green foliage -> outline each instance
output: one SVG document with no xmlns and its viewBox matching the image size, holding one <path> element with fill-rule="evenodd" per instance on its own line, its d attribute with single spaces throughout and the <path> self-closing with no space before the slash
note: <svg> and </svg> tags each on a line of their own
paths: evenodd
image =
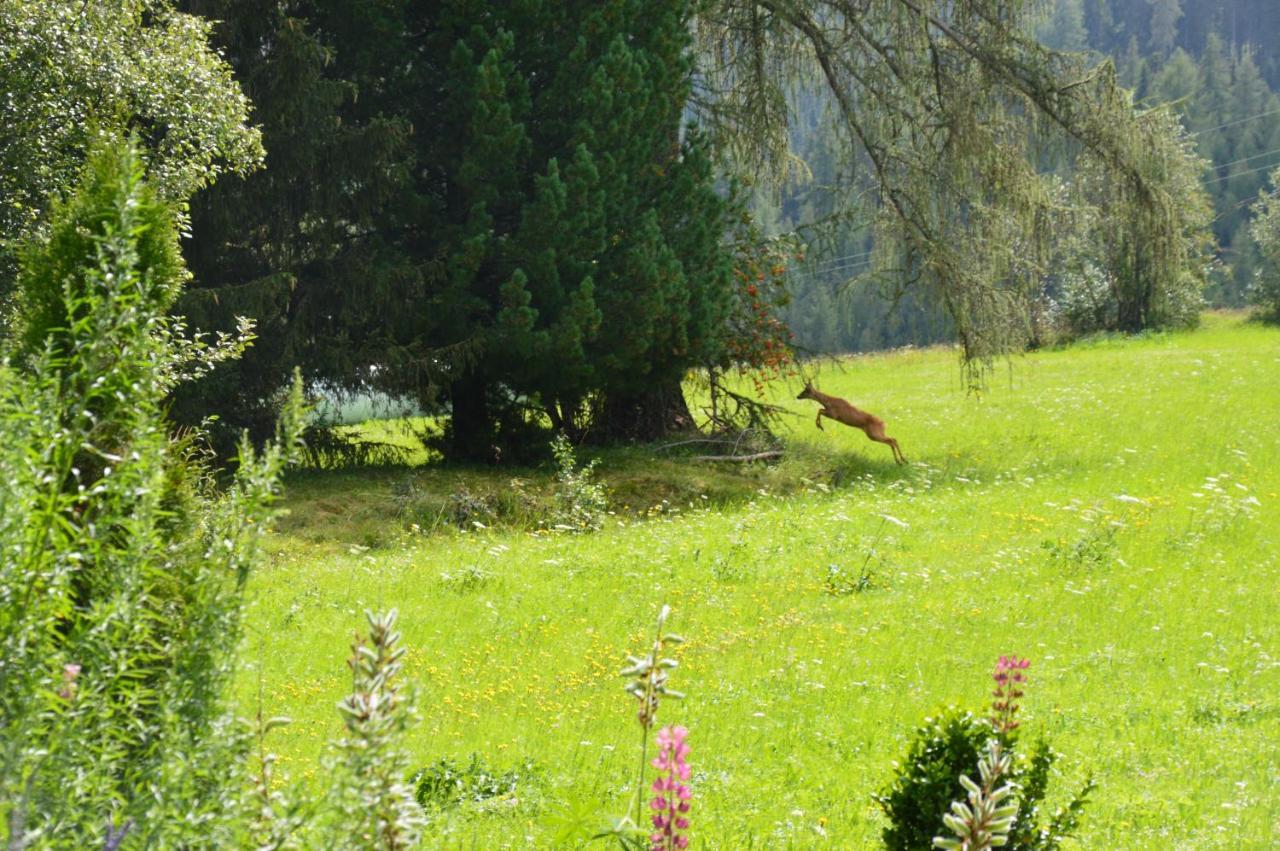
<svg viewBox="0 0 1280 851">
<path fill-rule="evenodd" d="M 1104 567 L 1115 561 L 1117 545 L 1116 541 L 1117 527 L 1109 524 L 1101 524 L 1080 531 L 1074 541 L 1063 539 L 1043 541 L 1041 545 L 1052 562 L 1059 565 L 1095 569 Z"/>
<path fill-rule="evenodd" d="M 270 434 L 279 397 L 298 364 L 310 389 L 363 390 L 369 375 L 361 370 L 376 356 L 387 367 L 399 361 L 386 336 L 404 315 L 408 292 L 421 284 L 421 277 L 395 243 L 395 236 L 413 226 L 418 202 L 411 189 L 410 105 L 378 96 L 396 63 L 407 65 L 393 19 L 405 4 L 381 3 L 377 12 L 335 0 L 281 3 L 270 0 L 180 0 L 180 8 L 211 19 L 211 38 L 223 53 L 251 101 L 267 152 L 267 167 L 237 181 L 220 181 L 191 198 L 192 236 L 183 246 L 194 277 L 177 307 L 198 328 L 228 331 L 240 315 L 254 318 L 260 337 L 246 355 L 176 393 L 172 410 L 177 421 L 194 426 L 214 412 L 219 418 L 209 428 L 216 447 L 224 455 L 246 427 L 256 441 Z M 318 432 L 308 436 L 308 449 L 327 464 L 386 461 L 386 448 L 352 445 Z"/>
<path fill-rule="evenodd" d="M 232 422 L 262 433 L 290 363 L 304 362 L 307 380 L 346 390 L 382 390 L 449 417 L 440 446 L 449 455 L 476 461 L 519 461 L 521 450 L 545 444 L 545 425 L 577 436 L 662 383 L 678 392 L 685 368 L 718 354 L 730 295 L 727 253 L 721 245 L 728 207 L 717 191 L 709 141 L 681 124 L 692 81 L 687 0 L 534 3 L 492 8 L 467 0 L 432 5 L 386 2 L 372 15 L 343 0 L 313 0 L 291 4 L 196 2 L 227 22 L 215 31 L 258 106 L 271 159 L 269 169 L 240 184 L 223 184 L 194 201 L 195 240 L 189 252 L 199 282 L 181 308 L 203 327 L 228 328 L 235 314 L 256 317 L 264 340 L 239 366 L 227 368 L 177 400 L 182 420 L 198 423 L 214 398 Z"/>
<path fill-rule="evenodd" d="M 890 821 L 882 836 L 886 847 L 895 851 L 915 851 L 933 846 L 933 838 L 954 832 L 944 821 L 953 801 L 967 800 L 971 791 L 960 778 L 973 774 L 995 733 L 990 722 L 953 707 L 927 719 L 918 727 L 904 757 L 897 765 L 893 782 L 874 798 Z M 1027 851 L 1054 851 L 1078 826 L 1079 815 L 1092 788 L 1091 781 L 1047 821 L 1042 821 L 1042 809 L 1052 767 L 1060 756 L 1041 738 L 1026 755 L 1017 752 L 1017 736 L 1006 736 L 1005 745 L 1010 762 L 1001 782 L 1012 784 L 1017 813 L 1005 847 Z"/>
<path fill-rule="evenodd" d="M 932 839 L 944 831 L 942 819 L 952 801 L 963 798 L 965 791 L 958 778 L 976 766 L 982 750 L 993 731 L 989 723 L 966 712 L 951 708 L 927 719 L 918 727 L 905 755 L 897 767 L 895 777 L 891 785 L 874 798 L 890 821 L 883 834 L 884 845 L 893 851 L 914 851 L 932 846 Z"/>
<path fill-rule="evenodd" d="M 1263 193 L 1252 209 L 1252 221 L 1250 225 L 1250 234 L 1258 249 L 1262 261 L 1255 272 L 1255 277 L 1249 292 L 1251 302 L 1259 308 L 1264 318 L 1272 322 L 1280 322 L 1280 197 L 1273 191 Z M 1272 184 L 1280 187 L 1280 171 L 1271 175 Z"/>
<path fill-rule="evenodd" d="M 111 302 L 113 294 L 104 288 L 118 286 L 103 267 L 86 266 L 86 258 L 94 257 L 106 236 L 132 238 L 131 251 L 137 255 L 127 260 L 137 268 L 143 301 L 138 307 L 149 317 L 162 317 L 172 305 L 187 276 L 180 257 L 173 211 L 140 183 L 141 163 L 135 156 L 120 157 L 108 146 L 90 155 L 84 188 L 64 203 L 54 203 L 51 215 L 53 223 L 45 240 L 29 242 L 19 276 L 18 333 L 13 354 L 22 361 L 30 361 L 48 350 L 51 359 L 61 362 L 71 356 L 77 334 L 83 336 L 84 330 L 75 327 L 86 320 L 89 312 Z M 137 203 L 126 221 L 116 205 Z M 118 229 L 128 227 L 131 233 L 119 234 Z M 160 324 L 164 319 L 149 319 Z"/>
<path fill-rule="evenodd" d="M 399 646 L 400 634 L 395 631 L 397 613 L 394 609 L 382 616 L 367 611 L 369 638 L 359 638 L 353 646 L 353 654 L 348 664 L 352 672 L 352 691 L 338 707 L 347 732 L 338 742 L 328 763 L 331 779 L 328 807 L 320 816 L 320 833 L 328 838 L 314 846 L 341 849 L 377 849 L 381 851 L 398 851 L 416 846 L 423 816 L 408 779 L 410 764 L 398 744 L 415 720 L 411 692 L 405 692 L 396 680 L 406 648 Z"/>
<path fill-rule="evenodd" d="M 0 623 L 0 710 L 5 736 L 0 768 L 11 846 L 36 842 L 97 846 L 123 831 L 130 843 L 175 846 L 191 843 L 195 824 L 202 847 L 234 846 L 240 826 L 238 767 L 246 744 L 223 703 L 240 634 L 241 591 L 258 553 L 258 531 L 269 518 L 279 472 L 293 454 L 302 414 L 296 387 L 275 442 L 260 454 L 244 445 L 238 470 L 224 490 L 203 467 L 196 437 L 172 438 L 162 415 L 162 394 L 188 369 L 191 350 L 174 336 L 181 326 L 165 317 L 183 275 L 175 254 L 175 215 L 141 183 L 142 161 L 132 149 L 123 146 L 94 153 L 76 196 L 57 208 L 50 236 L 24 253 L 22 322 L 13 342 L 21 363 L 0 368 L 0 418 L 6 438 L 0 450 L 0 599 L 7 600 Z"/>
<path fill-rule="evenodd" d="M 956 851 L 989 851 L 994 847 L 1007 845 L 1010 833 L 1018 813 L 1018 804 L 1013 795 L 1015 787 L 1007 781 L 1012 763 L 1010 756 L 996 739 L 990 739 L 979 763 L 980 785 L 963 774 L 960 781 L 968 793 L 967 801 L 954 801 L 951 806 L 951 812 L 944 814 L 944 822 L 955 837 L 934 837 L 933 846 Z"/>
<path fill-rule="evenodd" d="M 685 369 L 716 351 L 729 296 L 728 261 L 720 245 L 727 205 L 716 195 L 707 141 L 693 131 L 681 134 L 681 110 L 691 84 L 685 2 L 603 4 L 542 4 L 521 14 L 501 13 L 478 28 L 464 18 L 431 34 L 440 55 L 450 55 L 448 96 L 442 107 L 451 118 L 435 145 L 442 170 L 459 177 L 442 201 L 450 215 L 440 224 L 444 244 L 459 246 L 449 254 L 445 299 L 470 308 L 440 323 L 440 342 L 448 346 L 478 335 L 483 351 L 450 390 L 454 453 L 489 456 L 483 438 L 494 412 L 523 399 L 534 400 L 555 429 L 580 436 L 591 419 L 611 420 L 610 408 L 644 395 L 655 382 L 678 383 Z M 491 390 L 498 381 L 515 392 L 507 398 Z M 589 397 L 599 394 L 603 406 L 588 406 Z"/>
<path fill-rule="evenodd" d="M 818 80 L 829 94 L 850 189 L 873 193 L 878 201 L 876 268 L 943 305 L 954 324 L 972 383 L 994 356 L 1023 348 L 1028 341 L 1026 280 L 1013 273 L 1019 264 L 1043 259 L 1050 244 L 1047 225 L 1055 202 L 1041 164 L 1055 153 L 1069 162 L 1088 154 L 1132 208 L 1124 227 L 1150 256 L 1130 274 L 1144 286 L 1200 274 L 1183 245 L 1188 221 L 1177 181 L 1171 180 L 1170 146 L 1159 141 L 1166 128 L 1136 109 L 1129 94 L 1119 86 L 1111 63 L 1093 64 L 1085 55 L 1053 53 L 1029 37 L 1037 4 L 985 0 L 892 2 L 867 7 L 852 0 L 785 0 L 761 13 L 753 4 L 707 3 L 696 25 L 708 60 L 703 69 L 715 94 L 707 108 L 732 155 L 781 179 L 790 175 L 792 118 L 785 93 Z"/>
<path fill-rule="evenodd" d="M 877 587 L 877 581 L 874 573 L 867 564 L 863 565 L 860 571 L 856 573 L 849 569 L 836 564 L 829 564 L 822 578 L 823 589 L 832 596 L 844 596 L 861 593 Z"/>
<path fill-rule="evenodd" d="M 127 0 L 123 2 L 81 2 L 77 0 L 8 0 L 0 6 L 0 127 L 0 299 L 10 295 L 17 266 L 12 251 L 21 240 L 39 231 L 48 220 L 48 199 L 72 186 L 89 150 L 130 130 L 137 132 L 145 149 L 148 177 L 158 195 L 177 203 L 226 172 L 244 173 L 259 165 L 262 155 L 258 131 L 248 126 L 249 103 L 231 78 L 229 67 L 208 45 L 209 22 L 173 11 L 170 0 Z"/>
<path fill-rule="evenodd" d="M 1147 175 L 1142 188 L 1113 178 L 1098 160 L 1086 154 L 1080 161 L 1070 183 L 1054 192 L 1060 203 L 1048 217 L 1051 240 L 1044 264 L 1038 266 L 1042 292 L 1057 304 L 1070 334 L 1104 331 L 1138 332 L 1145 329 L 1189 326 L 1197 323 L 1209 274 L 1213 266 L 1212 209 L 1199 177 L 1207 163 L 1194 153 L 1193 144 L 1171 111 L 1155 108 L 1139 118 L 1137 131 L 1145 141 L 1136 165 Z M 1161 215 L 1153 216 L 1144 194 L 1152 192 L 1161 195 Z"/>
<path fill-rule="evenodd" d="M 608 508 L 608 498 L 604 487 L 595 480 L 596 459 L 583 466 L 578 465 L 572 442 L 561 433 L 552 441 L 551 450 L 556 466 L 555 510 L 553 520 L 553 528 L 569 531 L 582 531 L 600 529 Z"/>
<path fill-rule="evenodd" d="M 242 633 L 243 597 L 284 466 L 297 459 L 304 414 L 299 380 L 286 400 L 275 440 L 259 451 L 242 440 L 236 471 L 218 484 L 205 463 L 206 451 L 199 432 L 171 434 L 163 410 L 164 394 L 183 378 L 240 349 L 239 343 L 210 346 L 181 338 L 183 324 L 167 315 L 185 273 L 176 253 L 176 215 L 143 184 L 141 159 L 134 146 L 119 144 L 93 153 L 76 194 L 55 209 L 49 235 L 23 253 L 21 324 L 7 352 L 20 358 L 0 364 L 0 547 L 6 555 L 0 567 L 0 797 L 8 847 L 113 847 L 403 849 L 414 844 L 421 818 L 397 744 L 412 720 L 411 698 L 395 682 L 403 653 L 394 630 L 395 614 L 369 618 L 371 636 L 354 647 L 352 693 L 339 705 L 347 735 L 336 744 L 324 800 L 304 803 L 299 790 L 278 788 L 263 740 L 284 719 L 258 720 L 258 777 L 249 777 L 251 735 L 232 715 L 227 696 Z"/>
<path fill-rule="evenodd" d="M 425 809 L 449 807 L 465 803 L 475 803 L 512 796 L 536 782 L 538 771 L 533 762 L 527 762 L 516 769 L 499 771 L 488 766 L 478 754 L 472 754 L 469 762 L 461 764 L 442 758 L 415 773 L 411 781 L 415 788 L 416 801 Z"/>
</svg>

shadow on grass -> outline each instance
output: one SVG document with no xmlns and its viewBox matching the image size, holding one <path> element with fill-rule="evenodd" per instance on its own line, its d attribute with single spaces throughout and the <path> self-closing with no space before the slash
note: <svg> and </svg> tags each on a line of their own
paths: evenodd
<svg viewBox="0 0 1280 851">
<path fill-rule="evenodd" d="M 280 534 L 316 545 L 379 548 L 391 545 L 409 535 L 449 534 L 481 528 L 528 530 L 549 527 L 556 500 L 555 468 L 549 462 L 534 466 L 471 466 L 436 462 L 417 466 L 382 466 L 297 470 L 287 477 L 284 503 L 287 513 L 275 526 Z M 606 488 L 613 515 L 631 521 L 692 509 L 732 509 L 762 495 L 786 496 L 814 489 L 815 484 L 838 490 L 863 484 L 882 485 L 919 476 L 919 468 L 897 464 L 861 451 L 825 451 L 800 442 L 789 442 L 783 459 L 772 464 L 695 461 L 696 447 L 683 454 L 660 452 L 656 445 L 580 450 L 579 463 L 599 458 L 595 476 Z"/>
</svg>

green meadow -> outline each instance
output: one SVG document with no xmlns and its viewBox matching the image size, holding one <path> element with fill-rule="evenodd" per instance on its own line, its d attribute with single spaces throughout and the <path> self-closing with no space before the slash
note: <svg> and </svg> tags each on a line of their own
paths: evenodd
<svg viewBox="0 0 1280 851">
<path fill-rule="evenodd" d="M 397 607 L 421 721 L 407 740 L 417 765 L 457 768 L 466 794 L 430 807 L 424 847 L 472 849 L 574 847 L 629 804 L 639 743 L 634 700 L 623 691 L 626 654 L 646 652 L 660 606 L 672 607 L 670 628 L 686 637 L 670 684 L 688 697 L 661 705 L 658 720 L 688 727 L 693 771 L 693 848 L 874 848 L 885 822 L 871 796 L 885 787 L 917 723 L 949 703 L 983 712 L 999 654 L 1030 658 L 1023 735 L 1047 735 L 1062 754 L 1049 797 L 1053 806 L 1092 776 L 1097 784 L 1073 848 L 1264 849 L 1280 843 L 1280 331 L 1213 314 L 1197 332 L 1093 340 L 1000 363 L 981 394 L 965 393 L 955 352 L 938 348 L 824 362 L 815 383 L 881 416 L 912 464 L 895 466 L 887 448 L 831 421 L 814 429 L 816 406 L 779 387 L 787 456 L 775 466 L 715 464 L 645 447 L 600 453 L 599 477 L 611 490 L 611 514 L 600 531 L 577 534 L 540 529 L 552 468 L 465 470 L 433 465 L 360 471 L 303 471 L 293 476 L 265 566 L 253 576 L 238 701 L 242 712 L 292 718 L 266 741 L 292 778 L 320 778 L 324 744 L 342 731 L 335 705 L 350 686 L 344 663 L 365 611 Z"/>
</svg>

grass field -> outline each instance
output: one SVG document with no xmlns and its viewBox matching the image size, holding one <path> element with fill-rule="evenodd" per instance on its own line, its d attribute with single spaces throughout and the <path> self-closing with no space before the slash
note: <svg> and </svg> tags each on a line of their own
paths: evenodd
<svg viewBox="0 0 1280 851">
<path fill-rule="evenodd" d="M 942 704 L 984 707 L 995 657 L 1012 652 L 1032 659 L 1024 725 L 1031 735 L 1044 731 L 1064 755 L 1051 797 L 1058 801 L 1092 773 L 1098 784 L 1074 848 L 1280 848 L 1280 332 L 1213 315 L 1194 333 L 1099 341 L 1018 358 L 995 374 L 981 399 L 963 393 L 954 352 L 934 350 L 861 357 L 826 366 L 816 383 L 884 417 L 912 464 L 897 468 L 886 448 L 836 424 L 813 429 L 814 406 L 778 392 L 793 411 L 787 460 L 775 467 L 732 470 L 630 450 L 605 454 L 600 474 L 615 487 L 616 516 L 597 534 L 532 534 L 514 509 L 456 531 L 446 496 L 462 491 L 499 498 L 518 474 L 523 510 L 534 512 L 549 470 L 471 472 L 436 468 L 299 475 L 287 501 L 293 512 L 269 541 L 273 558 L 253 579 L 241 708 L 295 719 L 270 740 L 293 777 L 315 777 L 322 743 L 341 729 L 334 706 L 346 689 L 344 661 L 363 609 L 398 607 L 422 720 L 408 742 L 418 764 L 478 762 L 515 778 L 515 790 L 433 811 L 426 848 L 572 847 L 606 816 L 626 809 L 639 733 L 619 672 L 626 653 L 643 651 L 661 604 L 673 607 L 671 628 L 687 637 L 671 684 L 689 697 L 662 706 L 659 719 L 689 727 L 694 773 L 693 848 L 874 848 L 884 821 L 869 796 L 883 788 L 916 723 Z M 860 581 L 829 588 L 832 571 Z"/>
</svg>

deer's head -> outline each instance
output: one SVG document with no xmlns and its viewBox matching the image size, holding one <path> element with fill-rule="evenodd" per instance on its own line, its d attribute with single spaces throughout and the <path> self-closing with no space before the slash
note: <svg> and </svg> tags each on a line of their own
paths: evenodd
<svg viewBox="0 0 1280 851">
<path fill-rule="evenodd" d="M 796 398 L 800 400 L 807 399 L 815 399 L 815 390 L 811 382 L 807 382 L 804 388 Z"/>
</svg>

